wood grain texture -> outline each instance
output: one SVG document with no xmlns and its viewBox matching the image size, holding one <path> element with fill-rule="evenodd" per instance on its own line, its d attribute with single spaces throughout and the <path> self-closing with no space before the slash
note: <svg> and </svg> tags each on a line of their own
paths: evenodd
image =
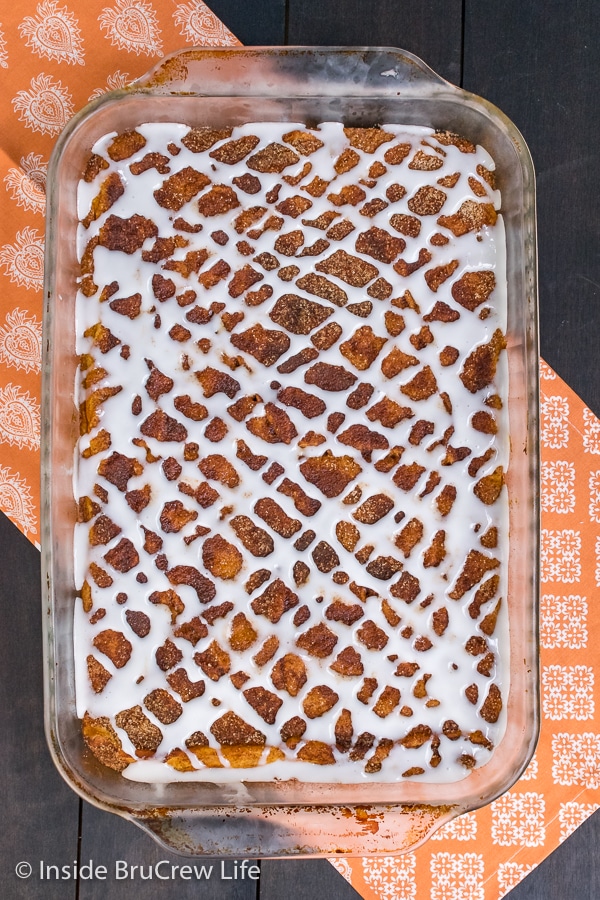
<svg viewBox="0 0 600 900">
<path fill-rule="evenodd" d="M 359 900 L 360 896 L 344 878 L 325 860 L 296 861 L 292 860 L 264 861 L 262 865 L 260 888 L 260 900 L 321 900 Z"/>
<path fill-rule="evenodd" d="M 241 42 L 247 46 L 281 45 L 285 43 L 285 18 L 286 0 L 252 0 L 252 2 L 240 2 L 240 0 L 212 0 L 208 4 L 215 14 L 219 17 Z"/>
<path fill-rule="evenodd" d="M 40 554 L 4 515 L 0 513 L 0 545 L 3 563 L 0 567 L 0 634 L 3 638 L 0 656 L 0 709 L 2 713 L 0 732 L 1 786 L 3 826 L 0 842 L 0 896 L 7 899 L 50 900 L 75 897 L 75 883 L 40 882 L 39 865 L 41 860 L 60 865 L 72 863 L 77 857 L 79 800 L 63 781 L 54 767 L 45 740 L 43 726 L 43 681 L 40 591 Z M 28 880 L 19 880 L 15 873 L 15 866 L 22 861 L 30 862 L 35 869 Z"/>
<path fill-rule="evenodd" d="M 104 884 L 100 881 L 81 882 L 77 900 L 123 900 L 166 900 L 173 897 L 181 900 L 258 900 L 259 882 L 252 879 L 232 879 L 234 871 L 231 862 L 224 863 L 226 879 L 222 877 L 221 859 L 191 859 L 168 852 L 134 824 L 84 803 L 82 821 L 81 860 L 93 859 L 106 865 L 116 875 L 116 860 L 124 861 L 128 866 L 120 866 L 119 873 L 129 875 L 118 880 L 114 877 Z M 197 878 L 194 872 L 189 878 L 182 878 L 178 870 L 172 873 L 171 866 L 195 865 L 206 867 L 205 872 L 212 866 L 211 876 Z M 140 865 L 142 869 L 132 869 Z"/>
<path fill-rule="evenodd" d="M 600 810 L 581 825 L 578 829 L 528 876 L 508 894 L 506 900 L 576 900 L 596 900 L 600 895 L 600 867 L 598 861 L 598 848 L 600 844 Z"/>
<path fill-rule="evenodd" d="M 492 101 L 516 123 L 530 148 L 537 174 L 541 340 L 542 355 L 595 412 L 600 415 L 600 379 L 596 362 L 600 329 L 600 256 L 598 252 L 598 226 L 597 175 L 600 168 L 597 86 L 600 75 L 600 16 L 594 0 L 566 4 L 560 0 L 526 3 L 516 0 L 466 0 L 464 71 L 464 87 Z"/>
<path fill-rule="evenodd" d="M 456 83 L 460 79 L 461 57 L 462 0 L 423 0 L 417 3 L 406 0 L 324 0 L 289 0 L 288 44 L 327 46 L 378 46 L 399 47 L 420 56 L 443 77 Z"/>
</svg>

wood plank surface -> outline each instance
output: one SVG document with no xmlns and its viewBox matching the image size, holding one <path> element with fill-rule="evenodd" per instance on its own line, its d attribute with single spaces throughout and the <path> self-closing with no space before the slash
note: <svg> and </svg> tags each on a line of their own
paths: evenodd
<svg viewBox="0 0 600 900">
<path fill-rule="evenodd" d="M 249 2 L 238 0 L 210 0 L 208 5 L 213 11 L 238 38 L 245 46 L 264 46 L 282 45 L 287 42 L 285 36 L 286 18 L 286 0 L 253 0 Z"/>
<path fill-rule="evenodd" d="M 496 103 L 518 125 L 531 149 L 538 176 L 541 338 L 543 355 L 596 413 L 600 413 L 600 381 L 597 364 L 600 317 L 600 261 L 598 251 L 597 174 L 600 170 L 596 86 L 600 75 L 600 17 L 596 0 L 531 2 L 515 0 L 425 0 L 417 4 L 399 0 L 228 0 L 209 0 L 209 5 L 244 44 L 395 45 L 416 53 L 441 75 Z M 209 880 L 199 881 L 129 878 L 118 881 L 41 881 L 38 873 L 20 881 L 14 873 L 17 862 L 68 864 L 77 859 L 112 866 L 118 858 L 144 867 L 167 858 L 177 865 L 188 861 L 165 852 L 132 824 L 80 802 L 60 778 L 51 761 L 43 736 L 39 554 L 5 517 L 0 514 L 0 546 L 8 563 L 0 568 L 0 627 L 4 642 L 0 662 L 2 785 L 4 831 L 0 847 L 0 896 L 12 900 L 81 900 L 167 897 L 230 900 L 318 900 L 355 900 L 357 894 L 326 861 L 261 861 L 261 882 L 222 880 L 218 866 Z M 600 894 L 600 876 L 597 862 L 600 839 L 600 814 L 594 815 L 509 895 L 510 900 L 595 900 Z"/>
<path fill-rule="evenodd" d="M 515 122 L 530 147 L 537 175 L 541 341 L 541 354 L 596 413 L 600 415 L 600 383 L 597 362 L 600 327 L 600 275 L 598 191 L 597 182 L 600 169 L 599 108 L 596 86 L 600 78 L 600 9 L 594 0 L 566 4 L 561 0 L 527 3 L 516 0 L 467 0 L 465 26 L 464 87 L 492 101 Z"/>
<path fill-rule="evenodd" d="M 3 826 L 0 844 L 0 897 L 10 900 L 64 900 L 75 897 L 76 882 L 42 882 L 39 877 L 40 861 L 69 866 L 77 857 L 79 800 L 58 774 L 47 749 L 43 727 L 43 680 L 41 624 L 40 554 L 4 515 L 0 513 L 0 545 L 3 561 L 0 567 L 0 705 L 1 715 L 0 738 L 0 778 Z M 34 870 L 30 877 L 19 879 L 14 871 L 17 864 L 30 862 Z"/>
<path fill-rule="evenodd" d="M 327 860 L 285 860 L 277 861 L 267 860 L 262 863 L 260 890 L 260 900 L 359 900 L 360 896 Z"/>
<path fill-rule="evenodd" d="M 596 86 L 600 77 L 600 12 L 595 0 L 566 4 L 560 0 L 526 3 L 517 0 L 465 0 L 463 87 L 495 103 L 520 129 L 530 149 L 536 171 L 538 223 L 540 330 L 541 355 L 593 410 L 600 416 L 600 380 L 597 360 L 600 330 L 600 281 L 599 224 L 597 179 L 600 168 L 600 135 Z M 600 841 L 600 813 L 594 815 L 509 894 L 510 900 L 564 900 L 568 897 L 595 900 L 600 894 L 600 873 L 597 860 Z"/>
<path fill-rule="evenodd" d="M 235 878 L 237 871 L 231 862 L 207 858 L 193 860 L 168 852 L 134 824 L 84 803 L 82 823 L 81 858 L 83 862 L 90 859 L 104 863 L 112 873 L 108 897 L 112 900 L 164 900 L 175 896 L 179 900 L 259 900 L 259 881 L 252 878 Z M 107 885 L 100 880 L 81 882 L 77 900 L 107 900 Z M 199 872 L 180 872 L 176 867 L 195 864 Z M 199 870 L 204 866 L 204 874 Z"/>
<path fill-rule="evenodd" d="M 366 0 L 289 0 L 288 29 L 288 44 L 328 46 L 378 46 L 399 47 L 420 56 L 443 77 L 455 83 L 460 79 L 461 63 L 462 0 L 422 0 L 416 3 L 409 0 L 380 0 L 373 2 Z"/>
</svg>

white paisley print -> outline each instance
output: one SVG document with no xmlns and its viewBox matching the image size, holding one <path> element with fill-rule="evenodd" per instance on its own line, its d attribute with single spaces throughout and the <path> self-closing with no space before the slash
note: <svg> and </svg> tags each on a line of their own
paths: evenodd
<svg viewBox="0 0 600 900">
<path fill-rule="evenodd" d="M 352 870 L 348 860 L 341 858 L 330 858 L 329 861 L 333 866 L 340 874 L 344 879 L 350 883 L 352 882 Z"/>
<path fill-rule="evenodd" d="M 19 167 L 11 167 L 4 179 L 7 188 L 12 198 L 18 205 L 28 211 L 44 213 L 46 202 L 46 182 L 47 164 L 40 155 L 32 152 L 21 158 Z"/>
<path fill-rule="evenodd" d="M 567 595 L 543 594 L 541 598 L 540 619 L 540 638 L 542 647 L 550 649 L 580 649 L 586 647 L 588 642 L 588 606 L 587 599 L 579 595 Z"/>
<path fill-rule="evenodd" d="M 590 474 L 588 482 L 589 494 L 589 516 L 591 521 L 595 523 L 600 523 L 600 471 L 595 471 Z"/>
<path fill-rule="evenodd" d="M 12 244 L 7 244 L 0 248 L 0 266 L 14 283 L 20 286 L 34 290 L 41 290 L 43 282 L 44 250 L 44 241 L 40 232 L 30 227 L 26 227 L 16 235 L 16 241 Z"/>
<path fill-rule="evenodd" d="M 118 70 L 112 74 L 108 76 L 105 87 L 96 88 L 90 95 L 88 99 L 91 101 L 101 96 L 107 92 L 124 87 L 132 81 L 131 77 L 128 73 Z"/>
<path fill-rule="evenodd" d="M 600 734 L 588 732 L 582 734 L 562 733 L 552 735 L 552 773 L 554 781 L 559 785 L 585 787 L 595 789 L 600 788 Z"/>
<path fill-rule="evenodd" d="M 74 15 L 65 7 L 60 7 L 55 0 L 47 0 L 37 5 L 36 16 L 26 16 L 19 26 L 19 33 L 29 48 L 40 57 L 70 64 L 84 65 L 84 54 L 81 33 Z"/>
<path fill-rule="evenodd" d="M 543 510 L 563 515 L 573 512 L 575 505 L 575 464 L 569 461 L 551 461 L 541 465 L 541 481 L 542 487 L 541 504 Z"/>
<path fill-rule="evenodd" d="M 558 530 L 542 529 L 541 574 L 542 582 L 554 581 L 564 583 L 571 583 L 578 582 L 581 577 L 581 533 L 572 529 Z"/>
<path fill-rule="evenodd" d="M 566 719 L 571 719 L 583 721 L 593 718 L 595 710 L 594 701 L 594 670 L 588 666 L 568 666 L 552 665 L 542 668 L 542 706 L 544 715 L 552 721 Z"/>
<path fill-rule="evenodd" d="M 534 865 L 526 865 L 512 862 L 501 863 L 497 873 L 499 892 L 498 897 L 501 898 L 524 879 L 528 874 L 537 867 Z"/>
<path fill-rule="evenodd" d="M 583 443 L 584 451 L 591 454 L 600 455 L 600 421 L 588 408 L 584 408 L 583 413 L 583 422 L 584 426 Z"/>
<path fill-rule="evenodd" d="M 23 369 L 27 372 L 39 372 L 41 368 L 42 327 L 40 322 L 25 310 L 18 307 L 7 313 L 3 326 L 0 324 L 0 361 L 11 367 L 18 369 Z"/>
<path fill-rule="evenodd" d="M 547 397 L 543 396 L 540 403 L 541 421 L 541 444 L 551 449 L 561 449 L 568 446 L 569 439 L 569 404 L 565 397 L 557 396 Z"/>
<path fill-rule="evenodd" d="M 122 50 L 132 52 L 138 55 L 156 56 L 162 53 L 162 43 L 158 18 L 152 5 L 144 0 L 117 0 L 115 7 L 107 7 L 103 9 L 99 19 L 100 26 L 112 44 Z"/>
<path fill-rule="evenodd" d="M 19 118 L 26 126 L 34 132 L 55 136 L 59 134 L 74 113 L 74 107 L 71 93 L 63 86 L 62 82 L 42 73 L 30 81 L 30 90 L 22 90 L 17 93 L 12 102 L 13 107 Z"/>
<path fill-rule="evenodd" d="M 417 900 L 417 893 L 415 877 L 416 859 L 414 853 L 408 853 L 398 857 L 379 857 L 365 858 L 361 861 L 364 880 L 373 890 L 381 900 Z"/>
<path fill-rule="evenodd" d="M 511 792 L 502 796 L 492 804 L 492 827 L 491 832 L 493 841 L 502 846 L 522 846 L 533 847 L 542 845 L 545 840 L 545 799 L 543 794 L 535 792 Z"/>
<path fill-rule="evenodd" d="M 484 900 L 484 887 L 483 883 L 484 867 L 483 855 L 475 853 L 468 853 L 458 854 L 446 852 L 432 853 L 430 866 L 431 872 L 431 900 Z"/>
<path fill-rule="evenodd" d="M 570 801 L 560 805 L 559 815 L 560 831 L 560 841 L 563 842 L 590 816 L 600 807 L 599 803 L 583 803 L 574 801 Z"/>
<path fill-rule="evenodd" d="M 432 840 L 437 840 L 454 839 L 462 842 L 476 839 L 477 835 L 477 821 L 476 816 L 472 813 L 466 813 L 459 816 L 445 824 L 432 835 Z"/>
<path fill-rule="evenodd" d="M 12 470 L 8 467 L 0 466 L 0 507 L 10 519 L 12 519 L 25 534 L 37 534 L 37 524 L 34 512 L 34 507 L 30 485 L 22 478 L 20 473 Z"/>
<path fill-rule="evenodd" d="M 0 67 L 4 68 L 8 68 L 8 56 L 6 48 L 6 42 L 2 28 L 0 26 Z"/>
<path fill-rule="evenodd" d="M 0 388 L 0 441 L 5 441 L 20 448 L 25 447 L 38 449 L 40 441 L 40 418 L 39 405 L 35 399 L 30 397 L 29 393 L 10 383 Z"/>
<path fill-rule="evenodd" d="M 182 3 L 177 6 L 173 14 L 175 24 L 180 27 L 182 36 L 189 42 L 196 45 L 201 42 L 208 46 L 224 46 L 238 43 L 234 36 L 215 15 L 202 0 L 190 0 L 192 2 Z"/>
</svg>

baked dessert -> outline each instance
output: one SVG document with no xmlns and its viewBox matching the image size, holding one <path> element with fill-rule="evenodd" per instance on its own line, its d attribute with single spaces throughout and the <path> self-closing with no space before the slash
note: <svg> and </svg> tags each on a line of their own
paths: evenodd
<svg viewBox="0 0 600 900">
<path fill-rule="evenodd" d="M 75 456 L 76 694 L 85 742 L 102 763 L 138 781 L 173 780 L 454 781 L 488 762 L 505 729 L 509 645 L 505 603 L 508 560 L 506 299 L 504 234 L 493 162 L 485 150 L 452 133 L 393 125 L 359 128 L 322 124 L 257 123 L 219 128 L 150 122 L 125 133 L 107 135 L 95 145 L 78 188 L 80 285 L 77 300 L 80 436 Z"/>
</svg>

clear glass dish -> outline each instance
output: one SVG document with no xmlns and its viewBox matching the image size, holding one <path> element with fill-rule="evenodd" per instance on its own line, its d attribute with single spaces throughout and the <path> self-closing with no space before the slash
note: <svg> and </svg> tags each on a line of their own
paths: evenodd
<svg viewBox="0 0 600 900">
<path fill-rule="evenodd" d="M 183 854 L 241 857 L 367 855 L 399 853 L 415 847 L 453 816 L 485 805 L 512 786 L 531 759 L 539 731 L 537 630 L 539 513 L 538 370 L 535 193 L 533 166 L 525 143 L 513 124 L 491 104 L 444 81 L 417 58 L 405 51 L 383 48 L 237 48 L 220 50 L 186 50 L 167 57 L 131 86 L 102 96 L 72 118 L 57 143 L 50 165 L 45 276 L 42 463 L 43 542 L 42 550 L 45 674 L 45 721 L 48 743 L 57 768 L 75 791 L 91 803 L 133 820 L 166 847 Z M 72 481 L 74 448 L 78 435 L 78 414 L 73 395 L 77 365 L 75 338 L 77 184 L 93 143 L 106 132 L 126 130 L 146 122 L 174 121 L 219 127 L 257 121 L 307 122 L 338 121 L 354 126 L 399 122 L 457 132 L 487 149 L 495 160 L 507 241 L 509 405 L 511 456 L 507 479 L 510 506 L 509 615 L 511 667 L 507 730 L 490 763 L 472 771 L 467 779 L 453 784 L 409 783 L 337 784 L 282 782 L 144 784 L 127 780 L 101 765 L 85 747 L 75 709 L 73 642 L 73 531 L 76 515 Z"/>
</svg>

